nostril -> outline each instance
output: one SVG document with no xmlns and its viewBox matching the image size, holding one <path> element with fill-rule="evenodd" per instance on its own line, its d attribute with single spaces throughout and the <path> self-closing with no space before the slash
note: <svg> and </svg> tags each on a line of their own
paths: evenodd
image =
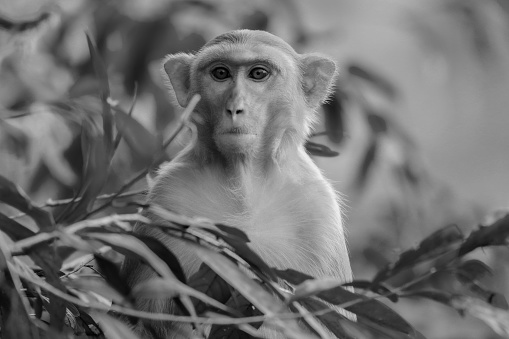
<svg viewBox="0 0 509 339">
<path fill-rule="evenodd" d="M 230 115 L 232 115 L 232 111 L 230 109 L 226 109 L 227 113 Z"/>
<path fill-rule="evenodd" d="M 238 114 L 243 113 L 243 109 L 238 109 L 237 111 L 236 109 L 236 114 Z"/>
</svg>

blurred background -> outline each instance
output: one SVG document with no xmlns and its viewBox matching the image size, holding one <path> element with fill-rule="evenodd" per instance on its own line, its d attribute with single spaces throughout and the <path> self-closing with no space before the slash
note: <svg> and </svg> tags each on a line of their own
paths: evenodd
<svg viewBox="0 0 509 339">
<path fill-rule="evenodd" d="M 37 202 L 70 197 L 80 183 L 82 163 L 80 124 L 82 115 L 98 120 L 101 112 L 97 86 L 84 32 L 93 36 L 108 70 L 112 98 L 127 110 L 136 94 L 133 116 L 155 135 L 167 136 L 181 113 L 171 107 L 159 72 L 160 60 L 165 54 L 196 51 L 208 40 L 228 30 L 243 28 L 267 30 L 285 39 L 300 53 L 311 51 L 328 54 L 338 62 L 340 73 L 333 99 L 318 112 L 320 119 L 313 142 L 324 144 L 341 154 L 337 157 L 315 157 L 316 161 L 344 198 L 345 218 L 354 273 L 357 279 L 371 278 L 374 272 L 436 229 L 454 223 L 467 233 L 478 225 L 488 213 L 509 206 L 509 60 L 509 0 L 503 0 L 324 0 L 316 1 L 280 0 L 191 0 L 187 1 L 167 0 L 64 0 L 0 0 L 0 18 L 41 23 L 26 31 L 0 30 L 0 174 L 16 182 Z M 453 310 L 431 302 L 402 301 L 393 306 L 428 338 L 499 338 L 487 326 L 473 318 L 462 318 Z M 115 172 L 110 178 L 103 193 L 113 192 L 134 172 L 144 166 L 143 160 L 122 143 L 113 161 Z M 479 254 L 492 266 L 495 277 L 484 282 L 494 290 L 508 294 L 509 270 L 507 249 Z M 183 138 L 168 150 L 170 158 L 179 150 L 187 139 Z"/>
</svg>

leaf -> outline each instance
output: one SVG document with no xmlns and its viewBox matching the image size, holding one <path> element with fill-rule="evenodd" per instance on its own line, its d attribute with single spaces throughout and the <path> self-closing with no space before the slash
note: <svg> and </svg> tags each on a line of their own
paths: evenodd
<svg viewBox="0 0 509 339">
<path fill-rule="evenodd" d="M 367 150 L 357 172 L 358 173 L 355 179 L 355 185 L 357 189 L 361 189 L 365 187 L 366 182 L 371 169 L 375 162 L 378 151 L 378 146 L 379 148 L 378 142 L 376 138 L 372 138 Z"/>
<path fill-rule="evenodd" d="M 341 325 L 341 320 L 343 319 L 347 322 L 346 318 L 341 315 L 335 311 L 331 311 L 323 314 L 315 315 L 336 337 L 344 339 L 349 339 L 354 337 L 348 335 L 347 333 Z M 299 301 L 309 312 L 317 312 L 325 310 L 331 308 L 328 305 L 318 300 L 311 298 L 306 298 Z"/>
<path fill-rule="evenodd" d="M 35 235 L 35 233 L 29 229 L 10 218 L 1 213 L 0 214 L 0 230 L 7 234 L 12 240 L 17 241 L 27 238 L 31 236 Z"/>
<path fill-rule="evenodd" d="M 462 312 L 467 312 L 473 316 L 485 322 L 489 326 L 498 334 L 505 337 L 509 337 L 509 312 L 492 306 L 480 300 L 467 297 L 458 297 L 451 300 L 451 305 Z"/>
<path fill-rule="evenodd" d="M 108 77 L 106 68 L 95 46 L 95 44 L 89 34 L 87 32 L 86 36 L 92 64 L 93 64 L 95 74 L 99 82 L 100 97 L 102 104 L 103 130 L 103 143 L 105 150 L 106 159 L 111 159 L 113 148 L 113 117 L 111 112 L 111 108 L 108 102 L 110 95 L 110 91 Z"/>
<path fill-rule="evenodd" d="M 165 246 L 158 240 L 152 237 L 135 234 L 136 238 L 142 241 L 150 250 L 161 258 L 168 266 L 176 277 L 182 282 L 187 284 L 187 280 L 183 270 L 177 257 Z"/>
<path fill-rule="evenodd" d="M 7 338 L 34 339 L 38 338 L 36 327 L 32 323 L 26 312 L 20 296 L 12 280 L 9 272 L 7 268 L 7 263 L 2 251 L 0 251 L 0 315 L 1 313 L 0 322 L 1 334 L 3 338 Z"/>
<path fill-rule="evenodd" d="M 411 268 L 417 264 L 427 260 L 435 259 L 446 253 L 459 247 L 459 245 L 463 239 L 463 235 L 456 225 L 450 225 L 439 230 L 433 233 L 422 241 L 417 248 L 408 250 L 402 253 L 397 261 L 389 265 L 377 273 L 373 281 L 374 284 L 384 281 L 405 269 Z"/>
<path fill-rule="evenodd" d="M 388 287 L 382 284 L 374 284 L 374 283 L 370 281 L 358 280 L 359 281 L 354 281 L 350 283 L 346 283 L 342 285 L 345 286 L 349 286 L 360 289 L 368 290 L 383 296 L 387 298 L 391 301 L 393 302 L 397 302 L 398 300 L 398 296 L 397 294 L 392 292 Z"/>
<path fill-rule="evenodd" d="M 117 304 L 124 306 L 130 306 L 130 302 L 127 298 L 105 282 L 102 278 L 92 277 L 79 277 L 78 279 L 70 280 L 66 285 L 70 287 L 82 290 L 86 292 L 93 292 L 102 296 L 107 299 L 111 300 Z"/>
<path fill-rule="evenodd" d="M 455 272 L 459 280 L 465 282 L 477 281 L 488 275 L 493 275 L 492 271 L 487 265 L 482 262 L 478 260 L 469 260 L 462 263 L 457 267 Z"/>
<path fill-rule="evenodd" d="M 480 226 L 478 230 L 472 232 L 462 244 L 459 250 L 459 256 L 462 256 L 480 247 L 491 246 L 500 246 L 509 244 L 508 240 L 509 234 L 509 214 L 507 214 L 488 226 Z"/>
<path fill-rule="evenodd" d="M 375 86 L 379 90 L 386 95 L 389 99 L 393 100 L 396 99 L 398 94 L 394 85 L 385 78 L 375 73 L 363 66 L 354 64 L 351 64 L 348 68 L 348 72 L 352 75 L 367 81 Z"/>
<path fill-rule="evenodd" d="M 207 338 L 210 339 L 250 339 L 254 337 L 244 332 L 238 328 L 234 326 L 223 325 L 217 326 L 219 325 L 214 325 L 211 329 L 210 333 Z"/>
<path fill-rule="evenodd" d="M 33 205 L 28 197 L 21 188 L 6 178 L 0 175 L 0 201 L 17 209 L 20 211 L 25 213 L 33 219 L 42 231 L 50 231 L 54 229 L 55 225 L 52 215 L 48 212 Z"/>
<path fill-rule="evenodd" d="M 317 156 L 330 157 L 334 157 L 339 155 L 339 153 L 330 149 L 330 148 L 324 145 L 313 142 L 312 142 L 308 140 L 305 145 L 306 150 L 309 154 Z"/>
<path fill-rule="evenodd" d="M 191 276 L 189 280 L 188 285 L 196 290 L 201 292 L 222 303 L 226 303 L 231 296 L 231 291 L 229 285 L 211 269 L 205 264 L 202 264 L 196 273 Z M 195 305 L 198 314 L 203 313 L 206 309 L 206 305 L 203 303 L 199 303 Z"/>
<path fill-rule="evenodd" d="M 367 120 L 370 127 L 373 133 L 378 134 L 386 133 L 388 129 L 386 119 L 381 115 L 374 112 L 367 112 Z"/>
<path fill-rule="evenodd" d="M 325 122 L 326 132 L 329 140 L 337 144 L 341 143 L 344 139 L 345 131 L 344 114 L 345 114 L 342 101 L 344 94 L 337 90 L 335 94 L 322 106 L 324 110 L 325 118 Z"/>
<path fill-rule="evenodd" d="M 118 266 L 103 256 L 99 254 L 93 254 L 100 272 L 105 278 L 107 282 L 119 292 L 123 295 L 126 296 L 130 294 L 130 288 L 126 282 L 121 276 Z"/>
<path fill-rule="evenodd" d="M 220 276 L 243 295 L 248 300 L 256 307 L 266 315 L 277 315 L 285 310 L 285 305 L 278 299 L 267 292 L 259 285 L 251 279 L 234 264 L 223 256 L 213 251 L 200 246 L 190 244 L 195 250 L 200 259 L 204 262 Z M 315 337 L 302 331 L 297 323 L 294 319 L 279 319 L 275 318 L 270 320 L 270 323 L 274 324 L 283 334 L 289 338 L 306 338 Z"/>
<path fill-rule="evenodd" d="M 162 145 L 160 141 L 142 125 L 132 117 L 121 110 L 115 107 L 115 121 L 118 132 L 124 139 L 136 156 L 144 165 L 150 165 L 160 153 L 162 149 Z"/>
<path fill-rule="evenodd" d="M 298 300 L 315 295 L 326 290 L 329 290 L 336 287 L 341 286 L 342 282 L 341 282 L 336 278 L 320 278 L 318 279 L 312 279 L 306 280 L 296 286 L 295 287 L 294 293 L 287 301 L 287 303 Z"/>
<path fill-rule="evenodd" d="M 97 323 L 108 339 L 139 339 L 139 338 L 127 325 L 120 321 L 104 313 L 100 313 L 96 311 L 91 314 L 96 320 L 97 318 Z"/>
<path fill-rule="evenodd" d="M 81 198 L 77 203 L 68 205 L 73 207 L 70 213 L 65 210 L 61 218 L 68 222 L 72 222 L 82 217 L 85 213 L 90 211 L 96 198 L 105 186 L 108 170 L 108 164 L 107 155 L 104 148 L 103 142 L 96 128 L 91 122 L 84 120 L 82 126 L 82 130 L 81 137 L 83 157 L 83 178 L 80 189 L 77 196 Z"/>
<path fill-rule="evenodd" d="M 250 240 L 244 231 L 243 231 L 238 228 L 225 225 L 220 223 L 216 223 L 215 226 L 221 230 L 223 232 L 238 239 L 239 241 L 243 241 L 247 243 L 251 241 Z"/>
<path fill-rule="evenodd" d="M 415 334 L 415 330 L 400 316 L 390 308 L 384 304 L 378 301 L 359 294 L 353 293 L 346 290 L 341 287 L 335 287 L 331 289 L 319 292 L 316 296 L 334 305 L 338 305 L 357 315 L 358 321 L 376 325 L 408 336 L 408 338 L 413 338 Z M 313 277 L 291 269 L 284 270 L 276 270 L 276 274 L 290 283 L 297 286 L 307 280 L 313 279 Z M 341 304 L 357 302 L 349 306 L 343 307 Z"/>
</svg>

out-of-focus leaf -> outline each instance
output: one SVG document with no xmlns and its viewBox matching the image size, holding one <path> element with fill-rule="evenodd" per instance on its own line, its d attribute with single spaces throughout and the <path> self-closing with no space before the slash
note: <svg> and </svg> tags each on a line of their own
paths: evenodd
<svg viewBox="0 0 509 339">
<path fill-rule="evenodd" d="M 489 326 L 498 334 L 505 337 L 509 337 L 509 311 L 495 307 L 475 298 L 463 297 L 456 297 L 451 302 L 452 306 L 461 312 L 467 312 L 473 316 L 485 322 Z"/>
<path fill-rule="evenodd" d="M 386 133 L 388 128 L 386 119 L 381 115 L 377 113 L 371 111 L 366 113 L 367 120 L 370 127 L 373 133 L 378 134 Z"/>
<path fill-rule="evenodd" d="M 229 285 L 211 269 L 206 265 L 206 264 L 202 264 L 197 272 L 190 277 L 188 285 L 196 290 L 201 292 L 222 303 L 226 303 L 231 296 L 231 291 Z M 198 303 L 195 307 L 198 313 L 198 314 L 203 313 L 206 309 L 206 305 L 203 303 Z"/>
<path fill-rule="evenodd" d="M 52 215 L 48 212 L 34 206 L 28 197 L 19 186 L 16 185 L 6 178 L 0 175 L 0 201 L 17 209 L 29 215 L 37 224 L 42 231 L 50 231 L 54 229 L 54 221 Z"/>
<path fill-rule="evenodd" d="M 372 291 L 373 292 L 384 296 L 393 302 L 397 302 L 398 298 L 397 294 L 393 293 L 388 287 L 382 284 L 374 284 L 374 283 L 370 281 L 358 280 L 357 280 L 350 283 L 343 284 L 343 286 L 350 286 L 356 288 Z"/>
<path fill-rule="evenodd" d="M 120 321 L 104 313 L 95 312 L 91 314 L 96 320 L 97 318 L 97 323 L 102 330 L 106 335 L 107 339 L 139 339 L 139 337 L 131 331 L 131 330 L 127 325 Z"/>
<path fill-rule="evenodd" d="M 343 339 L 349 339 L 354 337 L 348 335 L 341 325 L 341 320 L 343 319 L 347 321 L 345 317 L 334 311 L 332 311 L 319 315 L 315 316 L 337 337 Z M 299 301 L 309 312 L 316 312 L 325 310 L 330 308 L 330 306 L 318 300 L 311 298 L 306 298 Z"/>
<path fill-rule="evenodd" d="M 181 282 L 186 283 L 186 277 L 178 259 L 171 251 L 158 240 L 152 237 L 135 234 L 136 238 L 142 241 L 151 251 L 157 255 L 166 263 L 173 273 Z"/>
<path fill-rule="evenodd" d="M 356 77 L 360 78 L 372 84 L 379 90 L 386 95 L 389 99 L 394 100 L 397 98 L 398 94 L 394 85 L 390 81 L 375 73 L 363 66 L 353 64 L 348 67 L 348 72 L 352 75 Z"/>
<path fill-rule="evenodd" d="M 17 241 L 35 235 L 35 233 L 29 229 L 10 218 L 0 213 L 0 230 L 7 234 L 12 240 Z"/>
<path fill-rule="evenodd" d="M 378 142 L 376 138 L 372 138 L 371 142 L 366 151 L 366 152 L 357 172 L 357 175 L 355 179 L 355 185 L 359 190 L 365 187 L 368 177 L 370 171 L 375 162 L 378 151 L 378 146 L 379 148 Z"/>
<path fill-rule="evenodd" d="M 82 125 L 83 129 L 81 134 L 82 138 L 83 164 L 83 180 L 79 192 L 80 200 L 74 206 L 70 213 L 66 213 L 62 218 L 66 221 L 71 222 L 76 220 L 91 209 L 96 198 L 104 187 L 108 172 L 108 161 L 103 142 L 95 126 L 86 120 L 84 120 Z"/>
<path fill-rule="evenodd" d="M 106 68 L 95 46 L 95 44 L 89 34 L 86 34 L 89 49 L 92 63 L 94 68 L 95 74 L 99 82 L 100 97 L 102 104 L 103 130 L 103 143 L 105 150 L 106 159 L 111 159 L 113 148 L 113 118 L 110 106 L 108 102 L 110 95 L 110 91 L 108 77 Z"/>
<path fill-rule="evenodd" d="M 450 225 L 439 230 L 433 233 L 422 241 L 417 248 L 408 250 L 402 253 L 397 261 L 378 272 L 373 280 L 374 284 L 384 281 L 405 269 L 410 268 L 421 262 L 428 260 L 435 259 L 444 254 L 459 247 L 459 246 L 463 239 L 463 235 L 456 225 Z"/>
<path fill-rule="evenodd" d="M 345 132 L 344 119 L 344 111 L 342 101 L 342 94 L 337 90 L 331 98 L 322 106 L 324 110 L 325 116 L 325 126 L 327 135 L 330 140 L 338 145 L 343 140 Z"/>
<path fill-rule="evenodd" d="M 386 329 L 405 336 L 405 338 L 415 338 L 416 332 L 405 320 L 394 311 L 384 304 L 378 301 L 359 294 L 353 293 L 346 290 L 341 287 L 337 287 L 320 292 L 316 296 L 334 305 L 341 305 L 349 302 L 358 301 L 360 302 L 344 308 L 347 310 L 356 314 L 359 322 L 363 322 L 367 324 L 375 324 Z M 297 286 L 307 280 L 313 279 L 313 277 L 291 269 L 285 270 L 276 270 L 276 274 L 290 283 Z"/>
<path fill-rule="evenodd" d="M 156 156 L 158 156 L 162 148 L 161 142 L 136 120 L 116 107 L 115 110 L 115 120 L 118 131 L 135 154 L 144 164 L 149 165 L 152 163 Z"/>
<path fill-rule="evenodd" d="M 98 294 L 120 305 L 129 306 L 130 304 L 129 300 L 123 295 L 100 278 L 88 277 L 82 277 L 80 278 L 69 281 L 66 285 L 70 287 L 82 290 L 88 292 L 93 292 Z"/>
<path fill-rule="evenodd" d="M 508 237 L 509 239 L 509 214 L 508 214 L 488 226 L 480 226 L 478 230 L 472 232 L 467 238 L 461 246 L 459 250 L 459 256 L 462 256 L 480 247 L 489 246 L 500 246 L 509 244 Z"/>
<path fill-rule="evenodd" d="M 27 151 L 29 142 L 28 136 L 22 130 L 7 123 L 4 119 L 0 119 L 0 142 L 4 146 L 10 151 L 14 154 L 19 157 L 24 157 L 27 155 Z"/>
<path fill-rule="evenodd" d="M 468 282 L 473 281 L 477 281 L 488 275 L 492 275 L 493 274 L 491 270 L 487 265 L 482 262 L 478 260 L 468 260 L 468 261 L 461 263 L 457 268 L 455 272 L 458 277 L 460 281 L 466 281 Z"/>
<path fill-rule="evenodd" d="M 330 148 L 324 145 L 309 141 L 306 141 L 305 147 L 308 153 L 312 155 L 318 156 L 329 157 L 334 157 L 339 155 L 339 153 L 330 149 Z"/>
<path fill-rule="evenodd" d="M 451 301 L 454 297 L 454 295 L 450 293 L 438 290 L 431 289 L 428 289 L 424 290 L 415 290 L 404 293 L 406 297 L 418 297 L 425 298 L 431 300 L 450 306 Z"/>
<path fill-rule="evenodd" d="M 135 83 L 134 92 L 132 101 L 131 105 L 127 114 L 130 117 L 132 117 L 132 114 L 137 100 L 138 88 L 137 83 Z M 118 124 L 117 127 L 117 134 L 114 141 L 113 149 L 113 153 L 115 153 L 119 145 L 122 138 L 122 134 L 118 132 Z"/>
<path fill-rule="evenodd" d="M 94 256 L 100 272 L 105 278 L 107 282 L 123 295 L 126 296 L 130 294 L 130 289 L 125 280 L 120 275 L 120 271 L 118 267 L 112 262 L 103 256 L 96 253 Z"/>
<path fill-rule="evenodd" d="M 258 284 L 250 278 L 228 259 L 213 251 L 200 246 L 189 244 L 194 247 L 196 253 L 200 258 L 204 262 L 220 276 L 243 295 L 248 300 L 256 307 L 266 315 L 275 315 L 282 312 L 286 309 L 284 304 L 279 300 L 266 291 Z M 286 336 L 290 338 L 314 338 L 314 336 L 302 330 L 294 319 L 275 319 L 270 321 Z"/>
</svg>

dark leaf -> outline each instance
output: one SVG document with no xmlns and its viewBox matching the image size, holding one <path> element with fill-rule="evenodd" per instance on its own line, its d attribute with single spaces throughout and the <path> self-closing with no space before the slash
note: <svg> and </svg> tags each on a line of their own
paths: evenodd
<svg viewBox="0 0 509 339">
<path fill-rule="evenodd" d="M 118 266 L 103 256 L 99 254 L 95 254 L 94 256 L 98 267 L 100 272 L 105 278 L 108 283 L 123 295 L 126 296 L 130 294 L 130 289 L 128 285 L 124 279 L 122 279 Z"/>
<path fill-rule="evenodd" d="M 39 244 L 30 248 L 27 253 L 31 257 L 35 264 L 39 266 L 43 270 L 46 281 L 54 287 L 63 292 L 67 292 L 65 287 L 60 279 L 59 270 L 62 263 L 55 250 L 47 244 Z M 66 313 L 66 303 L 58 297 L 54 295 L 50 295 L 50 302 L 46 307 L 50 315 L 50 326 L 58 331 L 61 331 L 64 325 L 64 321 Z"/>
<path fill-rule="evenodd" d="M 376 138 L 372 138 L 371 142 L 366 151 L 366 152 L 357 172 L 357 176 L 355 180 L 355 186 L 359 189 L 364 188 L 368 178 L 371 169 L 375 162 L 378 151 L 379 146 Z"/>
<path fill-rule="evenodd" d="M 463 282 L 468 282 L 477 281 L 488 275 L 492 275 L 493 274 L 491 270 L 487 265 L 482 262 L 478 260 L 469 260 L 462 263 L 457 267 L 455 272 L 459 280 Z"/>
<path fill-rule="evenodd" d="M 339 153 L 330 149 L 330 148 L 324 145 L 309 141 L 306 141 L 305 147 L 308 153 L 312 155 L 318 156 L 329 157 L 334 157 L 339 155 Z"/>
<path fill-rule="evenodd" d="M 417 248 L 408 250 L 402 253 L 397 261 L 378 272 L 372 282 L 377 283 L 384 281 L 405 269 L 413 267 L 417 264 L 427 260 L 435 259 L 448 252 L 457 248 L 463 239 L 463 235 L 456 225 L 450 225 L 439 230 L 433 233 L 422 241 Z"/>
<path fill-rule="evenodd" d="M 381 115 L 374 112 L 367 112 L 366 114 L 368 123 L 371 129 L 374 134 L 379 134 L 386 133 L 388 128 L 386 119 Z"/>
<path fill-rule="evenodd" d="M 325 123 L 326 131 L 327 135 L 332 142 L 339 144 L 343 140 L 345 132 L 344 119 L 344 112 L 342 100 L 342 94 L 337 90 L 333 96 L 322 106 L 324 110 L 325 116 Z"/>
<path fill-rule="evenodd" d="M 161 142 L 154 136 L 142 125 L 132 117 L 115 107 L 115 120 L 118 132 L 124 139 L 136 156 L 141 161 L 146 165 L 150 165 L 160 153 L 162 146 Z"/>
<path fill-rule="evenodd" d="M 413 338 L 415 334 L 415 330 L 400 316 L 386 305 L 378 301 L 359 294 L 353 293 L 346 290 L 341 287 L 336 287 L 329 290 L 318 293 L 317 296 L 325 301 L 335 305 L 341 305 L 347 303 L 358 302 L 350 306 L 345 307 L 346 310 L 356 314 L 359 322 L 362 321 L 366 323 L 373 324 L 401 334 L 408 335 L 408 338 Z M 298 285 L 305 281 L 313 278 L 306 274 L 290 269 L 285 270 L 275 270 L 277 275 L 294 285 Z"/>
<path fill-rule="evenodd" d="M 54 221 L 52 215 L 48 212 L 34 206 L 26 194 L 22 190 L 22 189 L 4 177 L 0 175 L 0 201 L 17 209 L 27 214 L 35 221 L 41 230 L 46 231 L 50 231 L 54 229 Z"/>
<path fill-rule="evenodd" d="M 106 181 L 108 170 L 108 164 L 107 155 L 100 135 L 95 126 L 90 122 L 84 119 L 82 127 L 82 134 L 83 167 L 83 180 L 78 194 L 81 198 L 74 206 L 71 212 L 64 216 L 64 220 L 71 222 L 77 220 L 86 213 L 90 211 L 96 198 L 102 190 Z"/>
<path fill-rule="evenodd" d="M 168 266 L 175 275 L 181 282 L 186 283 L 186 277 L 178 259 L 171 251 L 158 240 L 152 237 L 136 234 L 135 236 L 140 240 L 154 253 L 160 257 Z"/>
<path fill-rule="evenodd" d="M 405 297 L 418 297 L 425 298 L 431 300 L 450 306 L 451 302 L 454 297 L 454 295 L 450 293 L 438 290 L 435 290 L 429 289 L 427 290 L 416 290 L 410 291 L 405 293 Z"/>
<path fill-rule="evenodd" d="M 462 256 L 480 247 L 489 246 L 495 246 L 506 245 L 508 244 L 509 230 L 509 214 L 508 214 L 496 221 L 492 224 L 488 226 L 480 226 L 478 230 L 472 232 L 467 238 L 461 246 L 459 250 L 459 256 Z"/>
<path fill-rule="evenodd" d="M 393 100 L 396 99 L 397 95 L 396 87 L 389 81 L 381 76 L 373 72 L 362 66 L 353 64 L 348 67 L 348 72 L 352 75 L 367 81 L 374 85 L 376 88 L 386 95 L 389 99 Z"/>
<path fill-rule="evenodd" d="M 35 235 L 35 233 L 29 229 L 10 218 L 0 213 L 0 230 L 7 234 L 12 240 L 17 241 L 27 238 L 31 236 Z"/>
<path fill-rule="evenodd" d="M 214 225 L 222 231 L 242 241 L 246 242 L 250 242 L 250 241 L 246 233 L 239 229 L 235 227 L 228 226 L 220 223 L 218 223 Z"/>
<path fill-rule="evenodd" d="M 0 324 L 1 334 L 3 338 L 35 339 L 38 338 L 36 327 L 32 323 L 24 308 L 21 297 L 18 293 L 16 288 L 7 269 L 7 263 L 2 251 L 0 251 L 0 315 Z"/>
<path fill-rule="evenodd" d="M 104 145 L 106 158 L 110 159 L 112 155 L 113 145 L 113 118 L 110 106 L 107 101 L 110 96 L 110 91 L 108 77 L 106 68 L 95 46 L 95 44 L 89 34 L 86 34 L 89 49 L 92 63 L 94 68 L 95 74 L 99 82 L 100 97 L 102 102 L 103 124 L 103 143 Z"/>
<path fill-rule="evenodd" d="M 221 303 L 225 303 L 231 297 L 231 290 L 228 284 L 211 269 L 206 264 L 202 264 L 197 272 L 190 277 L 188 285 L 196 290 L 201 292 L 213 298 Z M 207 306 L 202 302 L 197 302 L 195 306 L 197 313 L 200 314 L 206 310 Z"/>
<path fill-rule="evenodd" d="M 345 319 L 343 320 L 348 321 L 347 319 L 335 311 L 331 311 L 320 315 L 315 316 L 337 337 L 341 339 L 349 339 L 354 337 L 349 336 L 342 326 L 340 320 Z M 318 300 L 311 298 L 306 298 L 299 301 L 309 312 L 316 312 L 325 310 L 331 308 L 328 305 Z"/>
<path fill-rule="evenodd" d="M 248 339 L 255 338 L 250 335 L 246 333 L 234 326 L 228 325 L 214 325 L 211 329 L 208 339 Z"/>
</svg>

